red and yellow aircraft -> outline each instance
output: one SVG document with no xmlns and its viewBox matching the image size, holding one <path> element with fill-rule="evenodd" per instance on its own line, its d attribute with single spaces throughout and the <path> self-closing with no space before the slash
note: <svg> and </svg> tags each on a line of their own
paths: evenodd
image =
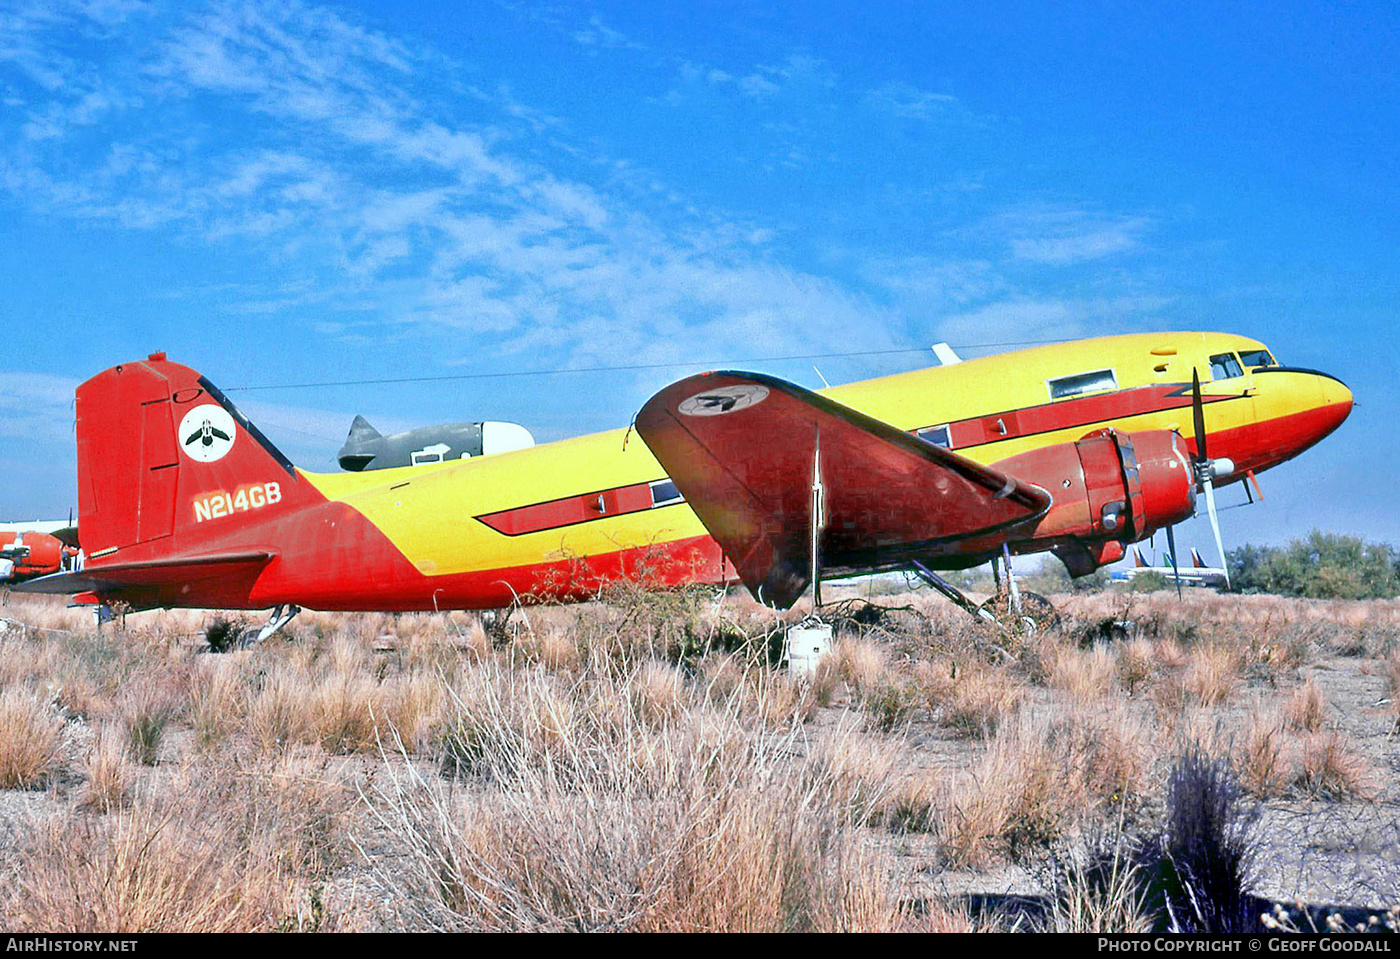
<svg viewBox="0 0 1400 959">
<path fill-rule="evenodd" d="M 965 568 L 1006 554 L 1053 550 L 1077 576 L 1121 557 L 1127 544 L 1193 515 L 1197 490 L 1240 480 L 1292 458 L 1335 430 L 1352 410 L 1352 394 L 1335 376 L 1278 365 L 1261 342 L 1213 333 L 1153 333 L 1068 342 L 812 391 L 775 378 L 749 373 L 708 373 L 673 383 L 646 403 L 630 427 L 477 459 L 364 473 L 316 474 L 296 469 L 207 378 L 158 354 L 108 369 L 78 387 L 76 401 L 82 569 L 29 581 L 21 590 L 76 594 L 79 602 L 155 607 L 267 608 L 276 606 L 393 611 L 503 607 L 519 597 L 590 598 L 610 579 L 643 577 L 660 585 L 741 580 L 763 601 L 788 607 L 813 579 L 881 570 Z"/>
</svg>

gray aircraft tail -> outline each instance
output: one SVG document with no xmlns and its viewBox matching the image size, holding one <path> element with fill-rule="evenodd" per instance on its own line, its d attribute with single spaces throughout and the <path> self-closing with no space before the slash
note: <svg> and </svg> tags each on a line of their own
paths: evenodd
<svg viewBox="0 0 1400 959">
<path fill-rule="evenodd" d="M 352 423 L 347 439 L 347 443 L 351 442 L 372 440 L 381 438 L 381 434 L 362 416 L 357 414 Z"/>
</svg>

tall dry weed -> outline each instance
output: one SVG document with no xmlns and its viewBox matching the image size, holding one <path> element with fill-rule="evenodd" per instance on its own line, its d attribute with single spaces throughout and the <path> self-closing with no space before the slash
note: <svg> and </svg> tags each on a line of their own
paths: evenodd
<svg viewBox="0 0 1400 959">
<path fill-rule="evenodd" d="M 48 702 L 32 691 L 22 687 L 12 687 L 0 693 L 0 789 L 41 787 L 58 768 L 61 756 L 63 721 Z"/>
<path fill-rule="evenodd" d="M 797 747 L 800 724 L 772 722 L 753 701 L 772 693 L 772 683 L 739 678 L 723 701 L 704 696 L 673 715 L 662 734 L 647 713 L 629 705 L 655 695 L 631 687 L 643 675 L 638 669 L 619 680 L 611 661 L 564 685 L 535 670 L 509 671 L 487 665 L 475 672 L 475 688 L 450 690 L 448 728 L 458 730 L 458 785 L 422 776 L 404 755 L 386 757 L 379 786 L 367 799 L 379 823 L 410 850 L 407 871 L 380 874 L 401 903 L 398 920 L 410 928 L 463 929 L 694 930 L 889 929 L 900 921 L 880 872 L 857 843 L 853 818 L 873 801 L 851 753 L 805 760 Z M 543 737 L 533 730 L 542 721 L 555 727 Z M 618 708 L 595 709 L 607 699 Z"/>
</svg>

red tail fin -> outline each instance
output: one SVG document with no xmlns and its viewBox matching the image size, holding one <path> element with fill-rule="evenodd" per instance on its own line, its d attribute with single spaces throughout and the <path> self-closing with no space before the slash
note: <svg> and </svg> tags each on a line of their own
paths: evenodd
<svg viewBox="0 0 1400 959">
<path fill-rule="evenodd" d="M 234 518 L 245 512 L 261 518 L 301 502 L 310 492 L 291 464 L 221 392 L 193 369 L 167 361 L 159 352 L 144 361 L 123 364 L 104 371 L 81 385 L 76 394 L 80 537 L 89 562 L 120 552 L 117 562 L 175 553 L 188 554 L 215 540 L 225 544 L 239 525 Z"/>
</svg>

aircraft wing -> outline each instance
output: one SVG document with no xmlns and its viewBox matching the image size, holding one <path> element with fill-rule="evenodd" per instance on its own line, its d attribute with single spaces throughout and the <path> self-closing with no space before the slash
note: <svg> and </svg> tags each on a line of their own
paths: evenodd
<svg viewBox="0 0 1400 959">
<path fill-rule="evenodd" d="M 810 581 L 814 473 L 820 476 L 819 566 L 824 573 L 839 575 L 895 567 L 908 559 L 950 553 L 958 545 L 1036 521 L 1049 509 L 1050 494 L 782 379 L 752 373 L 718 372 L 693 376 L 666 387 L 647 402 L 637 416 L 636 429 L 756 597 L 783 608 L 797 599 Z"/>
<path fill-rule="evenodd" d="M 13 591 L 60 594 L 73 594 L 85 592 L 103 593 L 130 587 L 155 588 L 174 586 L 193 581 L 223 578 L 238 574 L 255 573 L 275 557 L 276 552 L 268 550 L 251 550 L 242 552 L 171 558 L 145 562 L 90 565 L 79 571 L 47 575 L 16 585 Z"/>
</svg>

